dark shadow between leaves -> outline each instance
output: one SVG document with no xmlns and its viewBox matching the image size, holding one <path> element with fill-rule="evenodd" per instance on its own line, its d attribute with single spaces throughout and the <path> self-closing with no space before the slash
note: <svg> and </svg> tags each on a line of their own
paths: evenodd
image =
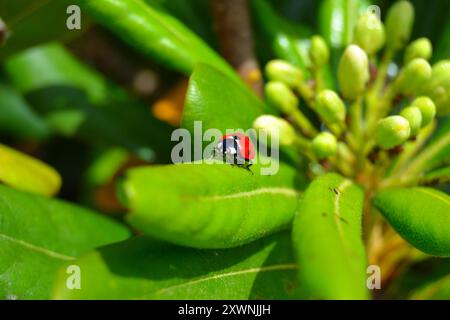
<svg viewBox="0 0 450 320">
<path fill-rule="evenodd" d="M 239 263 L 268 246 L 273 244 L 277 240 L 277 236 L 271 236 L 249 244 L 237 248 L 216 250 L 208 249 L 196 249 L 178 246 L 141 236 L 112 246 L 108 246 L 101 249 L 99 251 L 105 264 L 113 274 L 122 277 L 141 278 L 157 280 L 176 278 L 190 279 L 222 270 Z"/>
</svg>

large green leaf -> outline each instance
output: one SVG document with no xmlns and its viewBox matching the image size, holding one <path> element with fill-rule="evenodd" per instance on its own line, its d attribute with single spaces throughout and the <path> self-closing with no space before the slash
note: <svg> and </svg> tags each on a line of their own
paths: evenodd
<svg viewBox="0 0 450 320">
<path fill-rule="evenodd" d="M 414 246 L 427 254 L 439 256 L 450 256 L 450 196 L 442 192 L 429 188 L 419 188 L 393 188 L 384 190 L 378 193 L 374 199 L 374 204 L 382 213 L 396 231 L 406 240 Z"/>
<path fill-rule="evenodd" d="M 296 24 L 280 16 L 266 0 L 252 0 L 251 2 L 253 10 L 253 14 L 260 29 L 264 32 L 266 39 L 269 39 L 273 52 L 277 57 L 288 61 L 301 68 L 304 72 L 309 73 L 310 61 L 308 53 L 309 43 L 308 39 L 312 34 L 308 27 L 298 24 Z"/>
<path fill-rule="evenodd" d="M 64 267 L 61 271 L 55 285 L 53 298 L 60 299 L 291 299 L 299 296 L 300 288 L 296 285 L 295 272 L 296 266 L 292 261 L 289 234 L 283 233 L 266 238 L 238 248 L 217 250 L 200 250 L 175 246 L 143 237 L 139 237 L 92 252 L 82 257 L 75 262 L 83 270 L 82 281 L 82 290 L 67 290 L 65 283 L 66 276 Z"/>
<path fill-rule="evenodd" d="M 251 241 L 287 227 L 293 218 L 299 197 L 299 191 L 305 184 L 293 169 L 281 163 L 278 173 L 271 176 L 258 174 L 262 165 L 256 164 L 252 168 L 254 175 L 243 169 L 224 164 L 205 164 L 194 163 L 178 165 L 153 167 L 141 167 L 128 171 L 124 184 L 124 190 L 130 210 L 128 221 L 137 229 L 149 235 L 178 244 L 202 248 L 221 248 L 237 246 Z"/>
<path fill-rule="evenodd" d="M 30 107 L 18 92 L 10 86 L 0 83 L 0 132 L 14 137 L 34 139 L 38 140 L 47 137 L 51 130 L 44 120 L 37 115 Z"/>
<path fill-rule="evenodd" d="M 411 294 L 410 299 L 423 300 L 450 300 L 450 274 L 444 277 L 415 291 Z"/>
<path fill-rule="evenodd" d="M 171 127 L 154 118 L 147 107 L 129 95 L 125 91 L 109 82 L 101 75 L 81 63 L 59 44 L 51 43 L 25 51 L 8 59 L 6 65 L 6 70 L 14 85 L 25 94 L 28 100 L 56 131 L 67 136 L 77 135 L 92 144 L 111 146 L 122 146 L 140 155 L 148 160 L 154 159 L 155 151 L 159 161 L 168 159 L 170 152 L 170 146 L 167 142 L 170 138 Z"/>
<path fill-rule="evenodd" d="M 162 8 L 166 9 L 168 12 L 179 20 L 208 43 L 214 44 L 216 41 L 216 37 L 213 28 L 211 28 L 212 22 L 212 18 L 210 14 L 209 0 L 143 0 L 150 5 L 155 5 L 160 4 Z"/>
<path fill-rule="evenodd" d="M 360 14 L 367 10 L 372 1 L 369 0 L 322 0 L 319 11 L 318 18 L 319 18 L 318 25 L 320 33 L 331 48 L 331 58 L 332 72 L 337 73 L 337 68 L 343 49 L 352 42 L 354 27 Z"/>
<path fill-rule="evenodd" d="M 336 174 L 326 174 L 313 181 L 307 189 L 301 202 L 293 226 L 293 238 L 296 257 L 299 265 L 299 277 L 300 281 L 314 298 L 329 299 L 364 299 L 368 297 L 366 285 L 366 259 L 364 247 L 361 237 L 363 201 L 363 191 L 352 182 Z"/>
<path fill-rule="evenodd" d="M 342 49 L 349 45 L 353 39 L 353 31 L 359 15 L 368 9 L 371 1 L 367 0 L 323 0 L 319 12 L 319 27 L 321 34 L 333 49 Z"/>
<path fill-rule="evenodd" d="M 197 63 L 201 62 L 211 64 L 234 79 L 239 81 L 235 72 L 225 61 L 196 35 L 176 19 L 161 10 L 156 6 L 141 0 L 124 0 L 120 1 L 110 0 L 79 0 L 82 6 L 95 20 L 111 30 L 132 46 L 144 53 L 160 60 L 169 66 L 186 74 L 190 74 Z"/>
<path fill-rule="evenodd" d="M 0 186 L 0 298 L 13 299 L 44 299 L 49 297 L 53 279 L 58 268 L 67 261 L 73 262 L 76 257 L 97 247 L 126 239 L 129 235 L 129 231 L 124 227 L 91 211 L 57 200 L 49 199 Z"/>
<path fill-rule="evenodd" d="M 200 64 L 195 69 L 190 79 L 183 115 L 182 126 L 194 133 L 194 121 L 202 121 L 202 126 L 204 130 L 211 128 L 215 128 L 220 130 L 225 133 L 225 129 L 241 129 L 246 130 L 251 128 L 254 120 L 260 115 L 269 111 L 267 106 L 263 102 L 243 88 L 232 81 L 224 74 L 218 70 L 208 65 Z"/>
<path fill-rule="evenodd" d="M 23 190 L 48 196 L 53 195 L 59 191 L 61 184 L 61 178 L 59 174 L 56 170 L 42 162 L 25 154 L 15 150 L 5 145 L 0 144 L 0 182 L 4 183 L 10 186 Z"/>
<path fill-rule="evenodd" d="M 69 16 L 66 12 L 67 8 L 75 2 L 71 0 L 16 0 L 12 1 L 0 1 L 0 16 L 6 23 L 10 31 L 10 35 L 5 45 L 0 52 L 0 59 L 31 46 L 44 42 L 58 40 L 68 41 L 80 35 L 87 29 L 89 22 L 86 15 L 81 14 L 81 20 L 82 26 L 81 30 L 69 30 L 66 26 L 66 21 Z"/>
</svg>

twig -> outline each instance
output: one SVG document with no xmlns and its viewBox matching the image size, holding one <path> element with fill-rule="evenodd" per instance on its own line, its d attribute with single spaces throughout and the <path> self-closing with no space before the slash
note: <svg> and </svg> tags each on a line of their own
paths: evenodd
<svg viewBox="0 0 450 320">
<path fill-rule="evenodd" d="M 221 53 L 225 58 L 237 71 L 245 82 L 260 96 L 262 96 L 262 78 L 260 69 L 254 53 L 254 46 L 251 27 L 248 0 L 210 0 L 213 14 L 215 29 L 219 42 L 219 48 Z"/>
</svg>

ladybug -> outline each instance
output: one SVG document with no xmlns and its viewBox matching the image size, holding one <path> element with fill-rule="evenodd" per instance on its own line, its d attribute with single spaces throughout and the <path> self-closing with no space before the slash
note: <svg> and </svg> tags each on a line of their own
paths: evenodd
<svg viewBox="0 0 450 320">
<path fill-rule="evenodd" d="M 251 160 L 255 158 L 255 152 L 254 147 L 249 137 L 241 133 L 231 133 L 223 136 L 220 140 L 215 147 L 213 151 L 213 156 L 218 154 L 222 156 L 223 160 L 230 164 L 239 166 L 245 168 L 253 174 L 249 167 L 253 164 Z"/>
</svg>

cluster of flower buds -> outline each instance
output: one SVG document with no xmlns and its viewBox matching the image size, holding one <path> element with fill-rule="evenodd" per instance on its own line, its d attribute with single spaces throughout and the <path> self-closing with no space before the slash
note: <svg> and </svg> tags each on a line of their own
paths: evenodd
<svg viewBox="0 0 450 320">
<path fill-rule="evenodd" d="M 431 66 L 428 60 L 432 57 L 432 45 L 428 39 L 420 38 L 407 45 L 410 39 L 414 16 L 413 6 L 407 1 L 397 1 L 388 11 L 385 25 L 373 12 L 366 12 L 360 16 L 355 26 L 353 40 L 343 52 L 338 66 L 336 78 L 337 82 L 336 88 L 325 86 L 323 71 L 329 62 L 330 52 L 324 39 L 316 35 L 310 39 L 309 55 L 311 79 L 307 79 L 302 69 L 286 61 L 280 60 L 272 60 L 266 65 L 265 72 L 268 81 L 265 87 L 265 95 L 268 102 L 279 110 L 281 117 L 265 115 L 255 120 L 254 127 L 258 129 L 268 129 L 269 135 L 277 134 L 282 146 L 294 145 L 312 160 L 320 163 L 327 160 L 338 169 L 344 170 L 340 158 L 357 164 L 347 163 L 348 166 L 357 168 L 352 173 L 370 163 L 373 152 L 383 152 L 409 142 L 414 143 L 415 137 L 421 134 L 421 130 L 433 123 L 436 115 L 450 115 L 450 60 L 441 61 Z M 395 75 L 388 75 L 388 70 L 401 49 L 403 52 L 402 66 Z M 378 59 L 377 54 L 382 50 L 382 57 Z M 304 112 L 307 107 L 312 112 Z M 321 126 L 317 126 L 317 120 L 321 122 Z"/>
</svg>

